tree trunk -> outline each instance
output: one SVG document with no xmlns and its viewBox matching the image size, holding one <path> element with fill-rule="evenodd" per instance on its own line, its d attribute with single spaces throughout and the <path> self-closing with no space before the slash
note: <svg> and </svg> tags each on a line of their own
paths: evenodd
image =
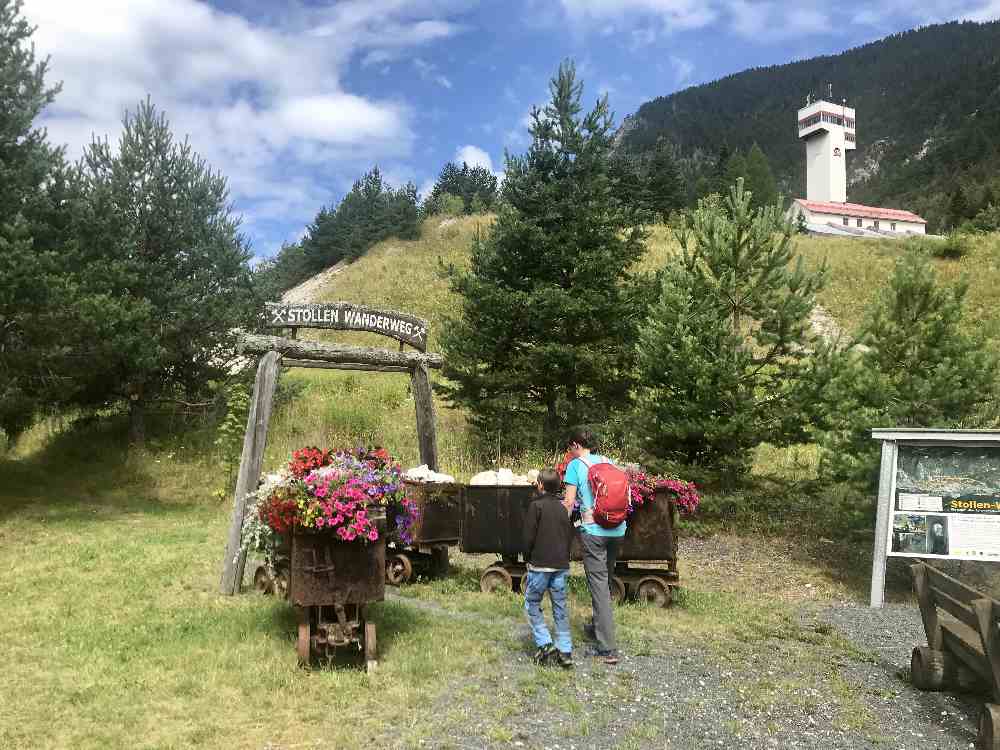
<svg viewBox="0 0 1000 750">
<path fill-rule="evenodd" d="M 129 444 L 140 448 L 144 446 L 145 438 L 145 402 L 139 395 L 134 393 L 129 403 Z"/>
</svg>

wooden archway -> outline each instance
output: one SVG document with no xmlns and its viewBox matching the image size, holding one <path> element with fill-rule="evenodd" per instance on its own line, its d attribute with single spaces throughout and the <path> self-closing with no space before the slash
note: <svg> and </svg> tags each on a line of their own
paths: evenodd
<svg viewBox="0 0 1000 750">
<path fill-rule="evenodd" d="M 291 329 L 291 336 L 244 335 L 240 340 L 239 353 L 260 356 L 247 423 L 234 495 L 233 513 L 227 541 L 220 587 L 222 594 L 231 595 L 239 592 L 247 557 L 240 547 L 247 494 L 258 486 L 277 381 L 281 367 L 292 367 L 410 373 L 421 462 L 437 471 L 436 426 L 428 369 L 441 367 L 444 358 L 439 354 L 425 352 L 429 327 L 426 320 L 401 312 L 340 302 L 324 304 L 267 304 L 265 312 L 268 327 Z M 370 332 L 399 340 L 399 351 L 305 340 L 297 338 L 298 328 L 319 328 Z M 417 351 L 404 351 L 407 344 Z"/>
</svg>

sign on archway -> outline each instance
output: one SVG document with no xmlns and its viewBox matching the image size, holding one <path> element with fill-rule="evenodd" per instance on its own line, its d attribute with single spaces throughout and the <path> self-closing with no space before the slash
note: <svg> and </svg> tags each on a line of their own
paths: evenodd
<svg viewBox="0 0 1000 750">
<path fill-rule="evenodd" d="M 428 369 L 442 367 L 442 355 L 426 352 L 428 321 L 406 313 L 343 302 L 321 304 L 266 304 L 265 321 L 269 327 L 292 329 L 294 335 L 299 327 L 370 332 L 400 341 L 399 351 L 369 347 L 360 347 L 286 337 L 248 334 L 241 337 L 239 351 L 243 354 L 260 356 L 248 418 L 234 496 L 233 514 L 227 542 L 220 588 L 223 594 L 232 595 L 239 591 L 246 560 L 240 545 L 247 495 L 258 486 L 279 368 L 297 367 L 410 373 L 421 462 L 437 471 L 436 431 L 433 402 Z M 418 351 L 404 351 L 407 344 Z"/>
</svg>

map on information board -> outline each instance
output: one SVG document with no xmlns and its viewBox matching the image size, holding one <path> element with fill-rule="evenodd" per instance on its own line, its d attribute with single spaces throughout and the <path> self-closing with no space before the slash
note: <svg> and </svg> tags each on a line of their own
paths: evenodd
<svg viewBox="0 0 1000 750">
<path fill-rule="evenodd" d="M 1000 447 L 899 445 L 889 549 L 889 555 L 918 557 L 935 556 L 983 560 L 1000 560 Z"/>
</svg>

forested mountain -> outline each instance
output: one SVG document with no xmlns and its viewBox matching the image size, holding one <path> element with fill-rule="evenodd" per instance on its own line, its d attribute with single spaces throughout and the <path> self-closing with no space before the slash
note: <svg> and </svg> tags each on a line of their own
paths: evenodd
<svg viewBox="0 0 1000 750">
<path fill-rule="evenodd" d="M 804 146 L 798 141 L 795 116 L 808 94 L 825 97 L 831 83 L 835 102 L 844 98 L 857 112 L 858 149 L 848 156 L 849 201 L 908 208 L 924 215 L 936 230 L 953 224 L 952 208 L 972 216 L 990 196 L 1000 193 L 1000 21 L 987 23 L 955 22 L 902 33 L 835 55 L 764 68 L 756 68 L 647 102 L 623 123 L 617 142 L 627 151 L 640 153 L 652 149 L 661 137 L 673 142 L 682 157 L 691 192 L 710 184 L 722 150 L 748 152 L 756 142 L 768 158 L 785 195 L 803 196 L 805 181 Z"/>
</svg>

